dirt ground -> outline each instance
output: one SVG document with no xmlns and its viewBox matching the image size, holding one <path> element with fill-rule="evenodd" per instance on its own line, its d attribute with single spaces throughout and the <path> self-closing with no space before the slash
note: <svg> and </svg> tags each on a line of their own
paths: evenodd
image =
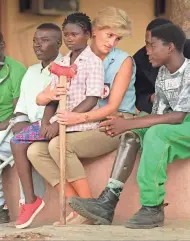
<svg viewBox="0 0 190 241">
<path fill-rule="evenodd" d="M 110 226 L 90 226 L 86 225 L 76 226 L 65 226 L 61 227 L 57 226 L 46 226 L 29 229 L 19 230 L 13 227 L 9 227 L 6 225 L 0 225 L 0 240 L 53 240 L 57 241 L 61 240 L 65 240 L 69 241 L 73 240 L 89 240 L 114 240 L 112 241 L 121 240 L 190 240 L 190 221 L 180 220 L 182 221 L 175 221 L 166 221 L 164 228 L 158 228 L 146 230 L 134 230 L 128 229 L 123 226 L 118 226 L 114 225 Z"/>
</svg>

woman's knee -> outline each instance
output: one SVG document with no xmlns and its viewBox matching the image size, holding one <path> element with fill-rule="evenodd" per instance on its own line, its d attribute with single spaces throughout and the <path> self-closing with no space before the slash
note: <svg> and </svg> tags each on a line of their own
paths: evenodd
<svg viewBox="0 0 190 241">
<path fill-rule="evenodd" d="M 59 160 L 60 153 L 60 149 L 59 136 L 56 137 L 51 140 L 50 141 L 48 145 L 48 150 L 50 155 L 54 161 L 58 164 Z"/>
<path fill-rule="evenodd" d="M 58 136 L 54 138 L 49 141 L 48 148 L 50 155 L 52 152 L 59 151 L 59 144 L 60 146 L 59 140 L 59 136 Z"/>
<path fill-rule="evenodd" d="M 27 156 L 30 161 L 33 165 L 37 162 L 39 161 L 39 157 L 41 152 L 42 152 L 42 145 L 43 145 L 46 143 L 36 142 L 32 144 L 28 147 L 27 154 Z"/>
</svg>

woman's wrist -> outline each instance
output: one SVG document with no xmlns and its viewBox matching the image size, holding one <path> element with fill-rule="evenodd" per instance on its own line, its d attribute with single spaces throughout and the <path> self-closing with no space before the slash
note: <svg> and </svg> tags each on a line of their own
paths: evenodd
<svg viewBox="0 0 190 241">
<path fill-rule="evenodd" d="M 80 123 L 85 123 L 89 122 L 89 117 L 88 113 L 81 113 L 79 119 Z"/>
</svg>

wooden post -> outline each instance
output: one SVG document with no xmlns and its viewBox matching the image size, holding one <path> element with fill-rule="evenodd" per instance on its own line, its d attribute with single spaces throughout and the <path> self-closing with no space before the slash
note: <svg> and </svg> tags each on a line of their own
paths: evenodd
<svg viewBox="0 0 190 241">
<path fill-rule="evenodd" d="M 65 225 L 66 223 L 66 194 L 65 190 L 66 184 L 66 126 L 63 125 L 59 125 L 60 146 L 60 223 L 61 225 Z M 62 110 L 66 110 L 66 95 L 62 95 L 64 96 L 61 96 L 61 100 L 59 102 L 59 108 Z M 67 80 L 66 76 L 60 76 L 60 84 L 66 88 Z"/>
</svg>

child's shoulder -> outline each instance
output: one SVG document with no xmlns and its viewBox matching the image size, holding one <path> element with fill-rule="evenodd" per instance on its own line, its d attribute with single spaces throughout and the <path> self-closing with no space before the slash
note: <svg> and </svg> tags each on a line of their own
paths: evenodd
<svg viewBox="0 0 190 241">
<path fill-rule="evenodd" d="M 187 59 L 186 57 L 185 61 L 178 71 L 180 73 L 181 73 L 184 78 L 188 78 L 189 80 L 190 74 L 190 59 Z"/>
<path fill-rule="evenodd" d="M 88 61 L 92 63 L 93 62 L 98 63 L 102 63 L 103 65 L 103 62 L 98 56 L 93 53 L 91 57 L 89 57 Z"/>
<path fill-rule="evenodd" d="M 186 59 L 186 63 L 183 76 L 183 79 L 187 80 L 189 83 L 190 79 L 190 59 Z"/>
<path fill-rule="evenodd" d="M 28 71 L 34 71 L 40 69 L 38 68 L 42 68 L 42 67 L 41 63 L 36 63 L 38 64 L 34 64 L 28 67 Z"/>
<path fill-rule="evenodd" d="M 180 73 L 185 73 L 185 76 L 190 76 L 190 59 L 185 59 L 185 61 L 183 65 L 181 66 L 177 72 Z M 159 68 L 158 77 L 166 76 L 164 75 L 170 74 L 170 73 L 166 67 L 164 66 L 162 66 Z"/>
<path fill-rule="evenodd" d="M 88 55 L 88 62 L 92 63 L 93 62 L 102 62 L 102 60 L 91 50 L 90 46 L 87 47 Z"/>
</svg>

